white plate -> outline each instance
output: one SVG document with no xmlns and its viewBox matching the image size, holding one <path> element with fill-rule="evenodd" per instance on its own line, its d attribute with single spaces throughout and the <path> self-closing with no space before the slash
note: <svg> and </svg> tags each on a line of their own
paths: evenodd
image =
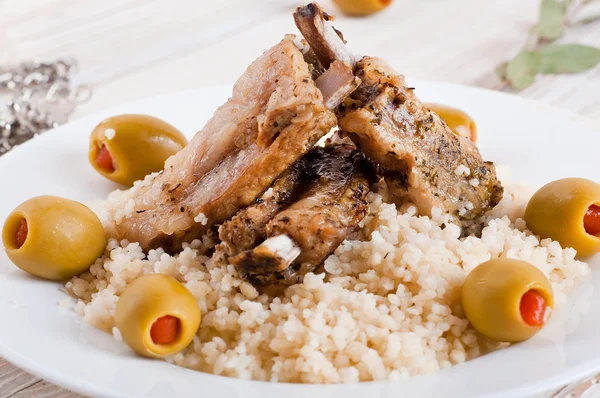
<svg viewBox="0 0 600 398">
<path fill-rule="evenodd" d="M 523 396 L 548 390 L 600 369 L 600 306 L 590 304 L 600 302 L 600 272 L 596 272 L 573 293 L 567 306 L 556 313 L 541 334 L 526 342 L 482 357 L 434 375 L 417 377 L 405 382 L 390 383 L 378 382 L 349 385 L 303 385 L 264 383 L 232 379 L 191 371 L 162 362 L 139 358 L 108 335 L 83 324 L 75 313 L 57 305 L 66 296 L 58 290 L 62 285 L 33 278 L 18 270 L 1 250 L 0 257 L 0 355 L 18 366 L 52 382 L 82 393 L 94 396 L 182 397 L 186 396 L 286 398 L 302 397 L 325 398 L 476 396 Z M 562 177 L 575 176 L 598 180 L 598 143 L 600 127 L 587 120 L 561 110 L 505 94 L 445 84 L 420 82 L 415 84 L 421 99 L 454 105 L 467 111 L 473 116 L 479 127 L 479 145 L 485 158 L 513 167 L 515 180 L 539 184 Z M 150 114 L 167 120 L 191 136 L 202 127 L 217 106 L 228 98 L 229 88 L 213 87 L 173 94 L 117 107 L 58 128 L 14 150 L 0 159 L 0 223 L 21 202 L 36 195 L 51 194 L 83 201 L 102 198 L 116 187 L 96 174 L 87 161 L 88 137 L 93 127 L 103 118 L 116 114 L 133 112 Z M 591 261 L 600 266 L 600 257 Z"/>
</svg>

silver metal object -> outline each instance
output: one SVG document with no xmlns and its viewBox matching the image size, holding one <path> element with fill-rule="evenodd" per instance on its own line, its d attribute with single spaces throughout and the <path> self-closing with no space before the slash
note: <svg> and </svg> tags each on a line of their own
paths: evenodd
<svg viewBox="0 0 600 398">
<path fill-rule="evenodd" d="M 0 157 L 14 147 L 49 129 L 56 127 L 66 121 L 72 113 L 77 105 L 87 101 L 91 96 L 91 88 L 84 86 L 73 87 L 72 78 L 77 69 L 76 61 L 69 59 L 58 59 L 51 62 L 32 61 L 6 67 L 0 65 Z"/>
</svg>

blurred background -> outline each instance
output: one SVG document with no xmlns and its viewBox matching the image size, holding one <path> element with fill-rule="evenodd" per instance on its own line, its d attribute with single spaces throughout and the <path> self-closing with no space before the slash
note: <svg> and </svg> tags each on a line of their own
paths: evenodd
<svg viewBox="0 0 600 398">
<path fill-rule="evenodd" d="M 295 7 L 305 2 L 297 0 L 17 0 L 0 0 L 0 65 L 35 58 L 50 60 L 60 57 L 72 57 L 79 62 L 79 71 L 74 77 L 74 84 L 92 85 L 94 93 L 91 100 L 77 109 L 74 117 L 124 102 L 162 93 L 211 84 L 232 83 L 252 60 L 295 28 L 291 14 Z M 382 11 L 363 18 L 345 16 L 331 0 L 321 0 L 321 4 L 328 12 L 337 15 L 337 27 L 342 30 L 355 52 L 381 56 L 388 59 L 395 68 L 410 78 L 436 80 L 495 89 L 506 89 L 506 85 L 497 77 L 495 70 L 498 65 L 514 57 L 525 44 L 530 31 L 540 15 L 540 0 L 514 0 L 492 1 L 468 0 L 395 0 Z M 596 67 L 583 74 L 539 76 L 535 84 L 520 94 L 526 97 L 540 99 L 591 116 L 600 117 L 600 70 Z M 600 22 L 576 25 L 564 32 L 561 41 L 600 46 Z"/>
</svg>

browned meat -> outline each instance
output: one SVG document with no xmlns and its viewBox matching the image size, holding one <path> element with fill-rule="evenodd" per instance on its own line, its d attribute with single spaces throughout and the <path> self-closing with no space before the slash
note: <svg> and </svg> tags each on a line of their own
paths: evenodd
<svg viewBox="0 0 600 398">
<path fill-rule="evenodd" d="M 418 100 L 412 89 L 405 85 L 403 77 L 397 74 L 380 59 L 365 57 L 356 64 L 356 72 L 363 82 L 360 88 L 338 108 L 339 128 L 352 139 L 364 153 L 381 167 L 388 185 L 397 201 L 411 200 L 417 206 L 421 214 L 430 215 L 432 207 L 438 207 L 453 215 L 465 233 L 476 232 L 479 218 L 498 203 L 502 196 L 503 188 L 496 177 L 494 165 L 490 162 L 485 162 L 472 142 L 457 136 L 451 131 L 438 115 L 431 111 Z"/>
<path fill-rule="evenodd" d="M 371 168 L 362 155 L 353 145 L 334 145 L 324 148 L 315 148 L 299 161 L 304 174 L 300 180 L 303 190 L 290 206 L 277 213 L 274 217 L 270 214 L 264 230 L 266 240 L 254 249 L 245 251 L 229 260 L 238 267 L 240 275 L 259 287 L 270 285 L 287 286 L 298 282 L 306 272 L 315 270 L 357 226 L 368 212 L 367 196 L 372 175 Z M 240 229 L 247 228 L 245 223 L 239 223 Z M 253 206 L 259 208 L 260 204 Z"/>
<path fill-rule="evenodd" d="M 195 238 L 211 226 L 228 220 L 240 209 L 250 204 L 285 170 L 305 153 L 336 124 L 335 116 L 325 106 L 321 92 L 317 89 L 308 65 L 291 38 L 287 37 L 255 61 L 239 79 L 228 102 L 219 108 L 211 119 L 185 148 L 166 162 L 164 171 L 137 192 L 134 199 L 133 214 L 119 223 L 116 228 L 119 237 L 138 242 L 146 249 L 158 245 L 175 250 L 181 242 Z"/>
<path fill-rule="evenodd" d="M 369 181 L 362 154 L 351 147 L 339 145 L 325 149 L 323 160 L 315 159 L 316 171 L 315 181 L 299 200 L 277 215 L 267 226 L 267 236 L 287 235 L 295 241 L 302 250 L 296 261 L 317 266 L 352 232 L 368 211 L 366 196 L 369 190 Z"/>
<path fill-rule="evenodd" d="M 503 189 L 496 177 L 494 165 L 490 162 L 485 162 L 474 144 L 456 136 L 438 116 L 423 105 L 414 94 L 413 89 L 406 86 L 403 77 L 395 72 L 382 59 L 365 57 L 354 65 L 354 73 L 363 83 L 337 109 L 338 125 L 372 161 L 378 164 L 393 195 L 400 202 L 410 200 L 418 207 L 421 214 L 430 215 L 433 207 L 438 207 L 452 215 L 465 233 L 476 233 L 479 227 L 478 219 L 488 210 L 495 206 L 502 197 Z M 297 25 L 323 66 L 338 61 L 348 63 L 349 51 L 343 48 L 343 42 L 328 21 L 329 17 L 315 3 L 298 9 L 295 15 Z"/>
<path fill-rule="evenodd" d="M 275 215 L 285 207 L 290 205 L 299 195 L 306 181 L 306 165 L 305 158 L 301 158 L 281 176 L 274 183 L 261 197 L 256 199 L 255 203 L 237 212 L 233 218 L 219 227 L 219 239 L 223 242 L 218 246 L 227 256 L 234 256 L 243 251 L 252 249 L 262 242 L 266 237 L 266 225 Z"/>
</svg>

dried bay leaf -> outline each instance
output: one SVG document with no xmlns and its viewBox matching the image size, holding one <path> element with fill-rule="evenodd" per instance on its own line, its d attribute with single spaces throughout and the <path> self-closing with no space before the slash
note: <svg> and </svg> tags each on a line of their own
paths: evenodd
<svg viewBox="0 0 600 398">
<path fill-rule="evenodd" d="M 506 79 L 512 87 L 518 90 L 522 90 L 532 85 L 533 84 L 541 66 L 541 57 L 539 53 L 530 51 L 522 51 L 514 59 L 509 62 L 506 68 Z"/>
<path fill-rule="evenodd" d="M 566 2 L 560 2 L 556 0 L 542 0 L 540 11 L 540 16 L 538 24 L 536 26 L 536 31 L 540 41 L 554 41 L 562 35 L 565 28 L 565 22 L 567 10 Z"/>
<path fill-rule="evenodd" d="M 540 73 L 550 74 L 571 73 L 578 73 L 586 71 L 594 67 L 600 63 L 600 48 L 597 48 L 584 45 L 574 44 L 551 44 L 539 51 L 541 61 L 538 69 Z"/>
<path fill-rule="evenodd" d="M 592 23 L 600 20 L 600 14 L 595 14 L 586 7 L 587 15 L 581 16 L 578 21 L 573 21 L 573 15 L 589 3 L 594 2 L 600 3 L 600 0 L 539 0 L 541 3 L 538 23 L 530 30 L 528 40 L 519 54 L 513 59 L 497 66 L 496 73 L 500 79 L 517 90 L 523 90 L 535 82 L 537 74 L 579 73 L 584 72 L 600 64 L 600 48 L 574 44 L 555 44 L 555 41 L 563 35 L 567 25 Z"/>
</svg>

